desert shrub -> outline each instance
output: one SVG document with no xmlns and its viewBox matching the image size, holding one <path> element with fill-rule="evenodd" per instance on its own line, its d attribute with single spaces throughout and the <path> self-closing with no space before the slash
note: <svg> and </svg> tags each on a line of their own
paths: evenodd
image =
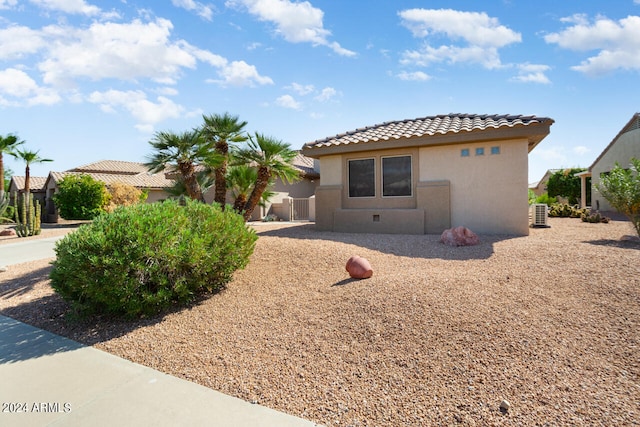
<svg viewBox="0 0 640 427">
<path fill-rule="evenodd" d="M 581 209 L 576 206 L 572 206 L 567 204 L 561 204 L 557 203 L 551 205 L 548 214 L 551 217 L 559 217 L 580 218 L 586 211 L 586 209 Z"/>
<path fill-rule="evenodd" d="M 112 212 L 119 206 L 128 206 L 145 201 L 148 195 L 148 193 L 128 184 L 120 183 L 113 183 L 108 188 L 110 199 L 109 205 L 105 208 L 107 212 Z"/>
<path fill-rule="evenodd" d="M 86 220 L 94 218 L 104 211 L 109 202 L 110 196 L 104 183 L 96 180 L 90 176 L 84 174 L 82 175 L 69 175 L 63 178 L 58 184 L 58 191 L 53 195 L 53 200 L 58 210 L 60 216 L 65 219 L 82 220 Z"/>
<path fill-rule="evenodd" d="M 554 197 L 549 197 L 548 193 L 544 193 L 539 196 L 535 198 L 535 202 L 533 203 L 540 204 L 547 204 L 549 207 L 553 204 L 557 203 L 557 199 Z"/>
<path fill-rule="evenodd" d="M 583 222 L 594 223 L 609 223 L 610 219 L 609 217 L 604 216 L 597 212 L 592 213 L 584 212 L 581 216 L 581 218 Z"/>
<path fill-rule="evenodd" d="M 242 217 L 231 210 L 222 211 L 219 207 L 188 200 L 182 203 L 170 200 L 163 203 L 139 204 L 117 208 L 113 213 L 101 215 L 90 224 L 84 225 L 58 242 L 55 249 L 57 257 L 50 275 L 52 287 L 80 315 L 105 314 L 133 317 L 158 313 L 174 305 L 182 305 L 205 293 L 220 290 L 230 281 L 235 270 L 246 267 L 257 238 L 255 232 L 246 226 Z"/>
</svg>

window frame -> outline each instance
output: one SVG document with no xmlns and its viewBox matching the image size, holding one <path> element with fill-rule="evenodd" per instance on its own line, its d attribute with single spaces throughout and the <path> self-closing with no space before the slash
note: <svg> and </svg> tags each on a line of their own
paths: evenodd
<svg viewBox="0 0 640 427">
<path fill-rule="evenodd" d="M 361 158 L 347 159 L 347 194 L 348 198 L 355 199 L 368 199 L 375 198 L 377 194 L 376 183 L 377 182 L 376 159 L 375 157 L 367 157 L 365 158 Z M 373 174 L 372 181 L 373 195 L 363 195 L 363 196 L 351 194 L 351 162 L 361 162 L 364 161 L 371 161 L 373 168 Z"/>
<path fill-rule="evenodd" d="M 381 190 L 381 194 L 383 198 L 410 198 L 414 196 L 413 189 L 413 155 L 411 154 L 397 154 L 399 155 L 381 156 L 380 158 L 381 180 L 380 178 Z M 409 158 L 409 194 L 393 195 L 385 195 L 385 183 L 384 185 L 385 175 L 384 160 L 392 158 Z"/>
</svg>

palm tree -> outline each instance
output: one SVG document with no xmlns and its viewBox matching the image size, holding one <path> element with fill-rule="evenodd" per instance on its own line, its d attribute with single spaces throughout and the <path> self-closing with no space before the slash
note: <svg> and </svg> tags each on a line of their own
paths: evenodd
<svg viewBox="0 0 640 427">
<path fill-rule="evenodd" d="M 19 145 L 24 143 L 24 141 L 20 141 L 17 136 L 9 133 L 6 137 L 0 135 L 0 194 L 4 193 L 5 189 L 5 178 L 4 167 L 3 154 L 11 154 Z"/>
<path fill-rule="evenodd" d="M 297 153 L 288 146 L 290 145 L 283 142 L 256 132 L 254 136 L 250 136 L 247 148 L 237 150 L 236 156 L 242 161 L 246 163 L 257 167 L 257 175 L 253 189 L 245 205 L 243 216 L 246 220 L 250 218 L 255 208 L 259 203 L 262 195 L 265 191 L 273 178 L 279 178 L 290 183 L 299 179 L 299 172 L 293 167 L 292 162 Z"/>
<path fill-rule="evenodd" d="M 205 202 L 202 188 L 199 183 L 196 166 L 207 167 L 215 167 L 220 163 L 220 159 L 213 150 L 212 144 L 205 140 L 200 130 L 195 129 L 178 134 L 171 132 L 160 132 L 156 133 L 150 143 L 155 151 L 152 155 L 147 157 L 148 162 L 144 164 L 154 173 L 161 172 L 170 166 L 180 174 L 180 179 L 184 184 L 187 195 L 192 199 Z"/>
<path fill-rule="evenodd" d="M 15 149 L 11 154 L 15 157 L 20 159 L 24 161 L 26 165 L 25 170 L 25 178 L 24 193 L 27 197 L 30 192 L 30 165 L 38 163 L 50 162 L 54 160 L 43 158 L 39 156 L 39 151 L 34 151 Z"/>
<path fill-rule="evenodd" d="M 220 204 L 223 209 L 226 203 L 226 192 L 227 188 L 226 181 L 227 168 L 229 156 L 229 148 L 230 144 L 246 141 L 247 139 L 244 133 L 244 128 L 248 123 L 245 121 L 240 121 L 238 116 L 231 116 L 228 112 L 221 115 L 217 114 L 208 116 L 203 116 L 204 124 L 202 130 L 205 138 L 214 145 L 214 149 L 221 157 L 221 162 L 215 169 L 215 190 L 214 201 Z"/>
</svg>

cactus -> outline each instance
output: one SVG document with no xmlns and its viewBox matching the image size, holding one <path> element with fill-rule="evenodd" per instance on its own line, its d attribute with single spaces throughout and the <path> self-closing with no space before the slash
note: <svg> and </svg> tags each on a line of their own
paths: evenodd
<svg viewBox="0 0 640 427">
<path fill-rule="evenodd" d="M 36 200 L 33 199 L 33 194 L 29 193 L 28 195 L 24 194 L 14 194 L 14 212 L 16 225 L 15 230 L 18 237 L 26 237 L 40 234 L 41 230 L 41 224 L 40 220 L 41 210 L 40 203 Z"/>
<path fill-rule="evenodd" d="M 7 220 L 10 220 L 10 218 L 5 217 L 6 212 L 9 205 L 9 198 L 4 191 L 0 191 L 0 223 L 1 223 Z"/>
</svg>

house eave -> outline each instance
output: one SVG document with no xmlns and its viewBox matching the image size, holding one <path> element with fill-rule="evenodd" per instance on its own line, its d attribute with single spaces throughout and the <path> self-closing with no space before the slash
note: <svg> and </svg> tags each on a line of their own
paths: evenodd
<svg viewBox="0 0 640 427">
<path fill-rule="evenodd" d="M 536 125 L 520 126 L 509 128 L 488 129 L 473 131 L 421 136 L 417 137 L 392 139 L 315 147 L 306 145 L 301 149 L 302 154 L 308 157 L 315 158 L 330 155 L 353 153 L 375 150 L 383 150 L 390 149 L 424 147 L 492 141 L 520 139 L 527 139 L 529 153 L 550 133 L 550 126 L 554 121 L 550 121 Z"/>
</svg>

